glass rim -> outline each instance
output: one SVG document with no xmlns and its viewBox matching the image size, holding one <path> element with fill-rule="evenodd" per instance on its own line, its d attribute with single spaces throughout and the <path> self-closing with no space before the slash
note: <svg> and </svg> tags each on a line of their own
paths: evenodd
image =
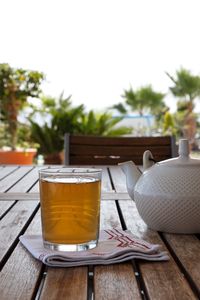
<svg viewBox="0 0 200 300">
<path fill-rule="evenodd" d="M 64 175 L 75 174 L 73 175 L 82 174 L 90 174 L 101 173 L 102 171 L 102 169 L 98 168 L 100 169 L 89 167 L 69 167 L 65 166 L 59 167 L 54 167 L 51 166 L 49 167 L 42 168 L 39 170 L 39 174 L 59 174 Z"/>
</svg>

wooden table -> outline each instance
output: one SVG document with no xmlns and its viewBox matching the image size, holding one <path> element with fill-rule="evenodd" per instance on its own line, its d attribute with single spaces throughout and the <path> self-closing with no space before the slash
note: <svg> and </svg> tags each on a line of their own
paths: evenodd
<svg viewBox="0 0 200 300">
<path fill-rule="evenodd" d="M 33 258 L 19 242 L 18 237 L 24 233 L 35 234 L 41 233 L 38 187 L 38 168 L 31 166 L 1 166 L 0 171 L 0 266 L 1 270 L 0 277 L 0 300 L 29 299 L 106 299 L 151 299 L 155 300 L 172 299 L 200 299 L 200 246 L 199 235 L 181 235 L 167 234 L 150 230 L 141 219 L 133 202 L 127 194 L 124 173 L 117 167 L 103 167 L 101 214 L 101 229 L 106 228 L 119 227 L 130 230 L 137 236 L 153 243 L 161 243 L 163 250 L 169 251 L 170 261 L 166 262 L 147 262 L 140 260 L 134 260 L 124 263 L 106 266 L 100 266 L 68 268 L 50 268 Z"/>
</svg>

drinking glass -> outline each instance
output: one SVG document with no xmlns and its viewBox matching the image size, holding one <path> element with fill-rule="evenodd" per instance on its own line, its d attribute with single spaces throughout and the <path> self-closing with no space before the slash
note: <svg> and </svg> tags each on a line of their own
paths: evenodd
<svg viewBox="0 0 200 300">
<path fill-rule="evenodd" d="M 57 168 L 53 167 L 49 167 L 44 169 L 39 170 L 40 197 L 41 209 L 42 232 L 44 247 L 49 249 L 61 251 L 78 251 L 90 249 L 96 247 L 98 241 L 99 231 L 100 207 L 101 181 L 102 170 L 91 168 L 71 168 L 63 167 Z"/>
</svg>

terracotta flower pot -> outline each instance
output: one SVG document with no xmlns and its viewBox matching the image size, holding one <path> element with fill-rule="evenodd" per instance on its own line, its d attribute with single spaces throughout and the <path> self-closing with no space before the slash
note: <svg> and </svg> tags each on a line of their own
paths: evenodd
<svg viewBox="0 0 200 300">
<path fill-rule="evenodd" d="M 44 155 L 45 164 L 52 164 L 59 165 L 63 163 L 63 161 L 61 153 L 51 153 L 53 154 L 48 154 Z"/>
<path fill-rule="evenodd" d="M 15 164 L 26 165 L 33 164 L 33 160 L 37 152 L 36 149 L 27 149 L 25 150 L 18 150 L 10 151 L 0 150 L 0 164 Z"/>
</svg>

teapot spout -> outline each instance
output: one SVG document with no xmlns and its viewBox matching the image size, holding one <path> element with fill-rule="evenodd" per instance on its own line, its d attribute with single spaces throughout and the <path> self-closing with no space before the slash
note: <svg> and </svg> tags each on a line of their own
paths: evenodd
<svg viewBox="0 0 200 300">
<path fill-rule="evenodd" d="M 155 161 L 152 154 L 150 150 L 146 150 L 143 155 L 143 169 L 144 171 L 151 167 L 151 166 L 155 164 Z"/>
<path fill-rule="evenodd" d="M 117 164 L 119 165 L 126 176 L 126 181 L 128 193 L 132 200 L 133 198 L 134 200 L 134 188 L 138 180 L 142 173 L 132 161 L 129 161 L 121 163 Z"/>
</svg>

